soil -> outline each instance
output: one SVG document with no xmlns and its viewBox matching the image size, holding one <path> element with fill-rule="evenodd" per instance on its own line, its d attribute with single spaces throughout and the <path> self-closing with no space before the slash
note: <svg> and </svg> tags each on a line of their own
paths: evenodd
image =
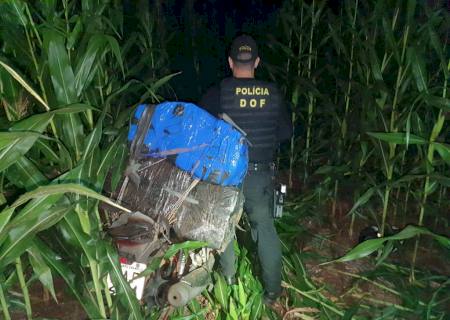
<svg viewBox="0 0 450 320">
<path fill-rule="evenodd" d="M 362 302 L 367 305 L 374 305 L 380 308 L 395 304 L 402 305 L 401 297 L 391 292 L 399 291 L 393 284 L 378 276 L 373 282 L 358 276 L 376 270 L 375 259 L 368 257 L 344 263 L 334 263 L 322 265 L 317 258 L 305 258 L 303 262 L 310 278 L 317 288 L 322 288 L 321 293 L 332 302 L 349 307 Z M 354 226 L 355 231 L 351 237 L 348 233 L 350 220 L 343 215 L 337 214 L 330 217 L 332 209 L 330 204 L 326 217 L 333 219 L 333 223 L 318 222 L 316 218 L 306 218 L 300 219 L 299 223 L 306 228 L 304 236 L 297 237 L 296 246 L 299 252 L 316 256 L 327 257 L 326 262 L 342 256 L 358 243 L 359 231 L 369 225 L 357 221 Z M 416 271 L 450 278 L 450 266 L 448 262 L 448 256 L 442 253 L 442 248 L 433 245 L 431 240 L 422 238 L 416 261 Z M 404 268 L 404 273 L 402 277 L 407 283 L 409 270 L 413 252 L 413 240 L 408 245 L 404 244 L 389 256 L 387 262 L 395 264 Z M 336 204 L 336 212 L 350 210 L 351 205 L 342 202 Z M 436 290 L 440 284 L 432 281 L 425 284 Z M 288 314 L 285 319 L 295 319 Z M 293 311 L 286 308 L 284 312 Z M 423 300 L 428 302 L 429 296 Z M 316 240 L 320 238 L 320 245 Z"/>
<path fill-rule="evenodd" d="M 64 282 L 61 278 L 56 278 L 54 281 L 56 296 L 58 302 L 54 301 L 50 294 L 46 293 L 40 283 L 36 282 L 29 288 L 33 315 L 33 319 L 53 319 L 76 320 L 82 320 L 87 319 L 86 314 L 81 306 L 73 296 L 66 292 L 66 286 Z M 11 311 L 11 318 L 15 320 L 26 320 L 27 318 L 25 313 L 16 311 Z M 15 291 L 20 293 L 20 289 Z"/>
</svg>

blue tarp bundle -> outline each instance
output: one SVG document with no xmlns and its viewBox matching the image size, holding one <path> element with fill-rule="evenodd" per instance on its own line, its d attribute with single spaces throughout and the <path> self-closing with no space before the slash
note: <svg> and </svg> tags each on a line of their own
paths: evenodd
<svg viewBox="0 0 450 320">
<path fill-rule="evenodd" d="M 248 165 L 248 148 L 243 135 L 227 123 L 214 117 L 202 109 L 191 103 L 177 102 L 165 102 L 156 106 L 151 118 L 151 124 L 145 136 L 144 144 L 147 148 L 146 156 L 157 158 L 175 157 L 175 166 L 190 173 L 196 178 L 224 186 L 235 186 L 241 184 L 246 173 Z M 137 109 L 134 116 L 136 120 L 140 119 L 148 105 L 140 104 Z M 131 141 L 136 137 L 137 124 L 131 124 L 127 140 Z"/>
</svg>

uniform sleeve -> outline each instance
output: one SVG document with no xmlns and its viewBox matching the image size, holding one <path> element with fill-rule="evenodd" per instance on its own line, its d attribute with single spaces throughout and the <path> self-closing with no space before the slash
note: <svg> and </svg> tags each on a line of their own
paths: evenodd
<svg viewBox="0 0 450 320">
<path fill-rule="evenodd" d="M 218 86 L 214 86 L 209 89 L 208 90 L 202 97 L 200 100 L 199 105 L 201 107 L 205 110 L 207 111 L 214 116 L 218 116 L 220 112 L 220 91 Z"/>
<path fill-rule="evenodd" d="M 277 137 L 278 142 L 282 142 L 286 140 L 290 139 L 293 133 L 293 129 L 291 120 L 291 116 L 290 112 L 287 107 L 286 103 L 283 100 L 280 110 L 278 122 Z"/>
</svg>

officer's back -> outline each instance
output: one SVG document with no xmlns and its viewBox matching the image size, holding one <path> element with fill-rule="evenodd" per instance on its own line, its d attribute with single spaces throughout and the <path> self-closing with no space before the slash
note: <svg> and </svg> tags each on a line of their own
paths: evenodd
<svg viewBox="0 0 450 320">
<path fill-rule="evenodd" d="M 251 37 L 244 35 L 236 38 L 231 45 L 228 61 L 234 76 L 222 80 L 219 86 L 212 87 L 202 98 L 200 105 L 214 115 L 219 116 L 225 112 L 247 135 L 250 145 L 249 157 L 251 162 L 258 163 L 267 163 L 273 161 L 274 153 L 278 142 L 289 138 L 292 133 L 290 120 L 278 89 L 273 83 L 255 79 L 254 71 L 258 67 L 260 60 L 256 43 Z"/>
<path fill-rule="evenodd" d="M 215 116 L 226 114 L 237 127 L 246 133 L 249 143 L 249 169 L 243 185 L 243 191 L 245 198 L 245 209 L 251 228 L 253 237 L 257 244 L 265 290 L 264 299 L 266 303 L 273 303 L 281 293 L 281 245 L 273 221 L 273 161 L 278 142 L 289 138 L 291 134 L 291 124 L 277 87 L 272 83 L 254 79 L 254 72 L 259 63 L 258 49 L 255 41 L 250 37 L 245 35 L 236 38 L 232 43 L 228 60 L 233 77 L 224 79 L 219 85 L 208 90 L 199 104 Z M 234 281 L 235 269 L 235 257 L 232 243 L 230 243 L 221 256 L 220 263 L 222 273 L 230 284 Z"/>
</svg>

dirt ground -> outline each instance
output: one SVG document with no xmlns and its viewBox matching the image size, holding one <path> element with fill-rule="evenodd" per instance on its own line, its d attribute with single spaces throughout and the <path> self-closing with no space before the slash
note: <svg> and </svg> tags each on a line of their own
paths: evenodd
<svg viewBox="0 0 450 320">
<path fill-rule="evenodd" d="M 41 284 L 36 282 L 31 286 L 30 291 L 33 319 L 50 319 L 73 320 L 80 320 L 87 319 L 86 314 L 81 306 L 73 296 L 66 292 L 66 286 L 64 282 L 61 278 L 54 279 L 57 302 L 56 303 L 50 295 L 45 293 Z M 17 320 L 25 320 L 27 319 L 25 314 L 14 310 L 11 314 L 12 319 Z"/>
<path fill-rule="evenodd" d="M 380 277 L 369 279 L 360 275 L 367 274 L 376 269 L 375 259 L 368 257 L 344 263 L 334 263 L 321 265 L 319 260 L 313 258 L 304 260 L 306 270 L 308 275 L 316 286 L 323 288 L 322 292 L 326 298 L 339 305 L 343 304 L 348 307 L 362 302 L 379 307 L 386 307 L 393 304 L 402 305 L 404 301 L 394 292 L 399 290 L 393 283 L 387 281 Z M 355 223 L 353 236 L 348 235 L 350 221 L 342 215 L 336 223 L 324 225 L 313 219 L 304 219 L 300 222 L 306 227 L 305 236 L 297 239 L 296 245 L 299 251 L 304 254 L 309 253 L 313 256 L 329 257 L 328 261 L 342 256 L 358 243 L 359 231 L 368 225 Z M 431 239 L 422 239 L 422 244 L 419 248 L 416 264 L 416 270 L 439 276 L 450 278 L 450 265 L 447 258 L 437 246 L 433 246 Z M 403 271 L 402 278 L 407 281 L 413 250 L 413 243 L 411 240 L 409 245 L 403 245 L 390 255 L 387 261 L 401 267 Z M 425 285 L 435 289 L 439 288 L 439 283 L 431 281 Z M 425 300 L 431 297 L 424 296 Z"/>
</svg>

